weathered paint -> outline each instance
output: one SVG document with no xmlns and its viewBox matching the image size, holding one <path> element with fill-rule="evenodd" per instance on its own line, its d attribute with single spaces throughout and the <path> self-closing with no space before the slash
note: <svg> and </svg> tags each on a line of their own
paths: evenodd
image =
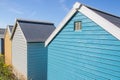
<svg viewBox="0 0 120 80">
<path fill-rule="evenodd" d="M 4 41 L 4 45 L 5 49 L 4 47 L 5 55 L 5 62 L 7 65 L 11 65 L 12 63 L 12 51 L 11 53 L 12 49 L 11 51 L 12 47 L 11 41 L 10 37 L 11 37 L 9 32 L 7 28 L 6 31 Z"/>
<path fill-rule="evenodd" d="M 76 13 L 58 34 L 49 45 L 48 48 L 48 80 L 120 80 L 120 40 L 117 39 L 98 25 L 85 16 L 79 12 L 77 13 Z M 74 31 L 74 21 L 82 21 L 82 30 L 78 31 Z"/>
<path fill-rule="evenodd" d="M 27 50 L 28 54 L 27 55 L 28 59 L 27 57 L 28 65 L 27 63 L 28 69 L 28 78 L 34 80 L 47 80 L 47 47 L 44 47 L 44 43 L 28 43 L 27 46 Z"/>
<path fill-rule="evenodd" d="M 16 28 L 16 30 L 12 40 L 12 64 L 16 72 L 17 71 L 20 77 L 21 74 L 22 75 L 26 77 L 27 75 L 27 43 L 23 34 L 19 26 Z"/>
</svg>

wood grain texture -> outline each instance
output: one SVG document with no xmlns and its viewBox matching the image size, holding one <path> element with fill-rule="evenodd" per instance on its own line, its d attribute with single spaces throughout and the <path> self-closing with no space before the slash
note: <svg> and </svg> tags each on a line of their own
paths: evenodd
<svg viewBox="0 0 120 80">
<path fill-rule="evenodd" d="M 7 28 L 5 35 L 4 41 L 4 45 L 5 49 L 4 47 L 5 51 L 5 62 L 7 65 L 11 65 L 12 63 L 12 49 L 11 51 L 12 47 L 12 44 L 10 38 L 10 32 L 9 34 L 8 30 Z"/>
</svg>

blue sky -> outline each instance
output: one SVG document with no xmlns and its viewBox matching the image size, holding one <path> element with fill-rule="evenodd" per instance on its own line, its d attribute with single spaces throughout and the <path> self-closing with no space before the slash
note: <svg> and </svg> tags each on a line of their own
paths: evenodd
<svg viewBox="0 0 120 80">
<path fill-rule="evenodd" d="M 77 1 L 79 2 L 95 8 L 108 12 L 115 15 L 120 16 L 120 0 L 0 0 L 0 27 L 5 28 L 7 24 L 8 25 L 14 25 L 16 17 L 17 18 L 27 19 L 34 20 L 40 20 L 47 21 L 55 23 L 55 26 L 57 26 L 65 16 L 72 7 L 75 2 Z"/>
</svg>

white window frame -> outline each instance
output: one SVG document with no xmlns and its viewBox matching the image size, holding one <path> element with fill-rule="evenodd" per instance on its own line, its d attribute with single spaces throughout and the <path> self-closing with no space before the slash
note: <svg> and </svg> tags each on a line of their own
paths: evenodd
<svg viewBox="0 0 120 80">
<path fill-rule="evenodd" d="M 82 22 L 80 21 L 75 21 L 74 24 L 74 31 L 78 31 L 82 29 Z"/>
</svg>

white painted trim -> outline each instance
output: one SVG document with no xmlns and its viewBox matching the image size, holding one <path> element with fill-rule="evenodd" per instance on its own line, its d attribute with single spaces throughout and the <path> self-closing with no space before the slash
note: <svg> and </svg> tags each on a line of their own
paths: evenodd
<svg viewBox="0 0 120 80">
<path fill-rule="evenodd" d="M 59 25 L 53 32 L 45 42 L 45 46 L 47 46 L 49 43 L 57 34 L 64 26 L 69 20 L 76 12 L 77 10 L 74 8 L 71 9 L 71 10 L 63 20 Z"/>
<path fill-rule="evenodd" d="M 76 2 L 73 6 L 74 9 L 79 9 L 82 4 L 78 2 Z"/>
<path fill-rule="evenodd" d="M 10 27 L 8 26 L 7 28 L 10 35 L 11 37 Z"/>
<path fill-rule="evenodd" d="M 4 35 L 4 40 L 6 35 L 7 29 L 6 27 Z"/>
<path fill-rule="evenodd" d="M 25 43 L 27 44 L 27 40 L 20 26 L 18 22 L 16 23 L 18 24 L 17 27 L 19 27 L 22 33 Z"/>
<path fill-rule="evenodd" d="M 79 10 L 79 11 L 92 20 L 99 25 L 104 29 L 110 33 L 118 39 L 120 40 L 120 28 L 119 28 L 115 25 L 110 22 L 96 13 L 85 6 L 83 5 Z"/>
<path fill-rule="evenodd" d="M 24 37 L 25 42 L 27 43 L 26 37 L 25 36 L 16 18 L 15 25 L 13 27 L 11 34 L 11 38 L 10 39 L 12 40 L 15 33 L 17 27 L 19 26 L 22 33 Z"/>
<path fill-rule="evenodd" d="M 9 31 L 9 26 L 8 24 L 6 30 L 5 28 L 4 39 L 8 30 L 8 33 L 11 37 L 10 29 Z"/>
<path fill-rule="evenodd" d="M 17 20 L 16 18 L 15 23 L 12 30 L 10 39 L 12 40 L 13 36 L 14 36 L 15 30 L 17 26 Z"/>
<path fill-rule="evenodd" d="M 96 13 L 85 6 L 81 4 L 78 2 L 76 2 L 72 9 L 63 20 L 60 24 L 50 36 L 46 41 L 45 44 L 46 47 L 57 34 L 64 26 L 74 14 L 78 11 L 79 11 L 92 20 L 99 25 L 104 29 L 110 33 L 118 39 L 120 40 L 120 28 L 119 28 L 115 25 L 110 22 Z"/>
</svg>

